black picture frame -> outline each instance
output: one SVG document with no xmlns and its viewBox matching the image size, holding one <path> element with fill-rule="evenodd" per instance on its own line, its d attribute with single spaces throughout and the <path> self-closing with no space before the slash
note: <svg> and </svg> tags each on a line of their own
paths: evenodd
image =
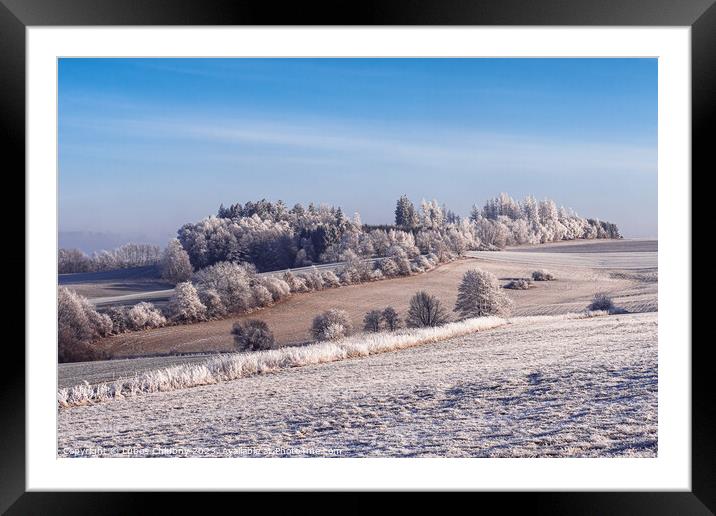
<svg viewBox="0 0 716 516">
<path fill-rule="evenodd" d="M 124 0 L 0 0 L 0 125 L 7 148 L 5 155 L 6 175 L 13 175 L 23 192 L 25 159 L 25 31 L 28 26 L 136 25 L 536 25 L 605 26 L 691 26 L 692 43 L 692 170 L 714 171 L 708 128 L 714 128 L 716 85 L 716 7 L 713 0 L 539 0 L 473 0 L 370 0 L 350 4 L 293 2 L 277 6 L 268 2 L 189 0 L 182 1 L 150 0 L 131 2 Z M 707 338 L 692 345 L 692 492 L 480 493 L 507 511 L 529 504 L 530 512 L 556 514 L 713 514 L 716 509 L 716 458 L 713 392 Z M 164 513 L 186 504 L 186 496 L 177 494 L 57 493 L 25 492 L 25 382 L 24 353 L 16 348 L 12 367 L 4 367 L 0 397 L 0 510 L 9 514 L 89 513 L 126 514 L 146 512 L 148 499 L 160 497 Z M 13 266 L 20 268 L 20 258 L 16 257 Z"/>
</svg>

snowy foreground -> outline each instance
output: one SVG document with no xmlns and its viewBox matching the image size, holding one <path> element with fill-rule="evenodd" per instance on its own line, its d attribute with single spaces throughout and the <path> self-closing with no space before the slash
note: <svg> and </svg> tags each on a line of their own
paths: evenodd
<svg viewBox="0 0 716 516">
<path fill-rule="evenodd" d="M 58 455 L 63 456 L 313 456 L 336 457 L 366 456 L 515 457 L 564 457 L 655 456 L 657 452 L 657 312 L 576 319 L 537 317 L 452 339 L 364 357 L 283 370 L 205 386 L 145 394 L 123 399 L 58 410 Z"/>
</svg>

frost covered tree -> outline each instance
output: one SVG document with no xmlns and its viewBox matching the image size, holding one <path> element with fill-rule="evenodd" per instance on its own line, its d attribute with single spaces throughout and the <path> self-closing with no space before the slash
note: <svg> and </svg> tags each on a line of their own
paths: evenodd
<svg viewBox="0 0 716 516">
<path fill-rule="evenodd" d="M 458 296 L 454 311 L 464 318 L 488 316 L 493 315 L 507 315 L 511 311 L 512 303 L 501 288 L 498 280 L 492 273 L 478 269 L 474 269 L 466 271 L 458 288 Z"/>
<path fill-rule="evenodd" d="M 348 313 L 343 310 L 335 309 L 331 309 L 319 315 L 314 318 L 311 331 L 314 338 L 319 341 L 330 340 L 336 340 L 344 337 L 352 331 L 352 326 Z"/>
<path fill-rule="evenodd" d="M 419 291 L 411 298 L 406 323 L 410 327 L 432 327 L 444 325 L 448 320 L 448 314 L 437 297 L 431 295 L 424 291 Z"/>
<path fill-rule="evenodd" d="M 443 208 L 440 205 L 437 200 L 429 201 L 423 200 L 421 204 L 421 209 L 422 213 L 421 220 L 423 226 L 427 228 L 436 229 L 443 227 L 445 221 Z"/>
<path fill-rule="evenodd" d="M 365 314 L 363 321 L 364 323 L 364 331 L 371 332 L 379 332 L 381 328 L 381 323 L 382 315 L 380 310 L 371 310 Z"/>
<path fill-rule="evenodd" d="M 201 300 L 197 290 L 191 282 L 181 282 L 176 285 L 174 293 L 170 299 L 168 307 L 170 316 L 172 320 L 183 323 L 191 323 L 205 320 L 207 316 L 207 309 Z"/>
<path fill-rule="evenodd" d="M 349 285 L 362 282 L 370 279 L 371 272 L 373 267 L 372 263 L 363 259 L 351 250 L 346 250 L 340 257 L 343 265 L 338 272 L 338 276 L 343 284 Z"/>
<path fill-rule="evenodd" d="M 98 353 L 89 345 L 93 340 L 110 334 L 113 327 L 110 317 L 105 314 L 98 313 L 86 298 L 69 289 L 63 287 L 58 289 L 58 358 L 60 362 L 82 361 L 95 359 Z"/>
<path fill-rule="evenodd" d="M 284 273 L 282 279 L 288 284 L 291 293 L 296 293 L 307 292 L 310 290 L 308 286 L 305 278 L 299 275 L 294 274 L 292 271 L 289 270 Z"/>
<path fill-rule="evenodd" d="M 198 292 L 201 301 L 206 308 L 206 314 L 208 318 L 219 318 L 227 314 L 227 309 L 222 300 L 221 297 L 215 289 L 211 288 L 207 288 Z"/>
<path fill-rule="evenodd" d="M 169 242 L 163 254 L 160 264 L 161 276 L 165 279 L 175 284 L 189 280 L 193 271 L 189 256 L 182 246 L 178 239 L 174 238 Z"/>
<path fill-rule="evenodd" d="M 251 285 L 256 273 L 250 265 L 225 262 L 219 262 L 197 272 L 194 277 L 194 283 L 201 296 L 202 291 L 213 290 L 218 294 L 224 307 L 229 312 L 245 311 L 255 307 L 251 289 Z"/>
<path fill-rule="evenodd" d="M 166 324 L 166 319 L 159 309 L 156 308 L 152 303 L 146 302 L 140 302 L 129 309 L 127 313 L 128 327 L 133 330 L 141 330 L 161 327 Z"/>
<path fill-rule="evenodd" d="M 401 322 L 399 315 L 393 307 L 389 306 L 384 309 L 381 315 L 386 327 L 390 331 L 394 331 L 400 328 Z"/>
<path fill-rule="evenodd" d="M 406 195 L 403 195 L 398 199 L 395 211 L 395 222 L 396 226 L 407 229 L 411 229 L 416 227 L 418 223 L 418 217 L 415 208 L 413 204 Z"/>
<path fill-rule="evenodd" d="M 237 322 L 233 325 L 231 333 L 233 335 L 235 345 L 238 351 L 257 351 L 274 349 L 276 346 L 275 339 L 266 322 L 256 319 L 250 319 L 244 322 Z"/>
</svg>

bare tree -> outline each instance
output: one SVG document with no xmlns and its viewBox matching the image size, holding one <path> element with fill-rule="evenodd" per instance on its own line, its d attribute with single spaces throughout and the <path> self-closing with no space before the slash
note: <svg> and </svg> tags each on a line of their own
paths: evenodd
<svg viewBox="0 0 716 516">
<path fill-rule="evenodd" d="M 312 334 L 316 340 L 335 340 L 343 337 L 349 334 L 352 330 L 352 326 L 348 314 L 343 310 L 335 309 L 331 309 L 315 317 L 313 321 L 312 330 Z"/>
<path fill-rule="evenodd" d="M 397 312 L 393 307 L 389 306 L 384 309 L 381 315 L 386 327 L 390 331 L 394 331 L 400 328 L 401 322 L 400 318 Z"/>
<path fill-rule="evenodd" d="M 275 349 L 275 339 L 267 324 L 264 321 L 256 319 L 250 319 L 244 322 L 237 322 L 234 324 L 231 332 L 234 338 L 234 342 L 238 351 L 254 351 Z"/>
<path fill-rule="evenodd" d="M 363 321 L 364 323 L 364 330 L 368 332 L 379 332 L 381 328 L 381 321 L 382 315 L 379 310 L 371 310 L 365 314 Z"/>
<path fill-rule="evenodd" d="M 409 327 L 431 327 L 443 325 L 448 321 L 448 315 L 441 303 L 436 297 L 431 295 L 424 291 L 418 291 L 411 299 L 406 322 Z"/>
</svg>

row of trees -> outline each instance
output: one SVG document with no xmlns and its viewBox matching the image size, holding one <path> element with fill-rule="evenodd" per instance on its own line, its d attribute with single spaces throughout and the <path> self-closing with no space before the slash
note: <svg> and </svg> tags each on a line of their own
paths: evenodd
<svg viewBox="0 0 716 516">
<path fill-rule="evenodd" d="M 516 201 L 504 192 L 498 196 L 487 201 L 481 209 L 473 205 L 470 215 L 470 221 L 479 226 L 484 226 L 488 233 L 483 240 L 492 240 L 497 247 L 502 247 L 503 242 L 507 245 L 544 243 L 564 240 L 610 238 L 621 238 L 618 228 L 615 224 L 595 219 L 586 219 L 579 216 L 572 210 L 562 207 L 558 208 L 555 202 L 549 199 L 538 201 L 532 196 L 527 196 L 521 201 Z"/>
<path fill-rule="evenodd" d="M 161 250 L 159 246 L 146 244 L 127 243 L 113 250 L 104 250 L 88 255 L 78 249 L 58 249 L 58 270 L 59 274 L 104 271 L 135 267 L 156 265 L 161 259 Z"/>
<path fill-rule="evenodd" d="M 259 201 L 220 207 L 217 215 L 181 227 L 178 232 L 179 241 L 187 253 L 194 269 L 199 269 L 220 261 L 234 261 L 252 263 L 260 272 L 339 261 L 347 251 L 364 258 L 390 256 L 398 246 L 410 257 L 426 253 L 462 255 L 466 250 L 503 248 L 508 245 L 531 244 L 585 238 L 621 238 L 616 225 L 596 219 L 584 219 L 568 209 L 560 208 L 551 200 L 537 201 L 532 195 L 519 202 L 504 193 L 487 201 L 481 209 L 474 205 L 469 217 L 463 219 L 436 201 L 422 200 L 419 210 L 404 194 L 396 202 L 394 226 L 364 226 L 358 213 L 349 219 L 339 207 L 309 204 L 307 208 L 298 203 L 290 209 L 282 202 Z"/>
<path fill-rule="evenodd" d="M 221 262 L 244 262 L 252 265 L 260 272 L 278 270 L 340 261 L 348 253 L 364 258 L 395 256 L 404 253 L 410 260 L 421 254 L 434 253 L 443 260 L 464 254 L 467 250 L 503 248 L 508 245 L 533 244 L 573 239 L 620 238 L 617 225 L 595 219 L 585 219 L 547 199 L 538 202 L 532 195 L 519 202 L 504 193 L 487 201 L 481 209 L 474 205 L 468 218 L 463 219 L 434 200 L 422 200 L 419 211 L 405 194 L 396 202 L 394 226 L 364 226 L 358 213 L 349 219 L 339 207 L 309 204 L 305 209 L 300 203 L 289 209 L 282 201 L 272 202 L 264 200 L 220 207 L 217 216 L 210 216 L 198 222 L 185 224 L 178 231 L 178 239 L 172 240 L 162 255 L 159 246 L 129 243 L 111 251 L 102 251 L 89 256 L 76 249 L 59 249 L 59 273 L 100 271 L 122 268 L 162 264 L 162 276 L 173 282 L 187 281 L 193 271 Z"/>
<path fill-rule="evenodd" d="M 344 263 L 336 272 L 314 268 L 306 272 L 294 273 L 290 270 L 280 275 L 260 275 L 252 265 L 244 263 L 220 262 L 204 268 L 191 275 L 190 281 L 179 281 L 167 306 L 161 309 L 148 302 L 142 302 L 130 307 L 122 306 L 111 307 L 103 313 L 98 312 L 87 299 L 66 288 L 60 288 L 58 295 L 60 361 L 90 360 L 97 357 L 96 351 L 90 344 L 101 337 L 132 331 L 138 331 L 176 324 L 187 324 L 222 318 L 230 314 L 245 313 L 275 304 L 294 293 L 310 292 L 381 279 L 425 272 L 437 266 L 440 261 L 436 255 L 418 256 L 411 261 L 404 252 L 378 261 L 365 260 L 347 253 Z M 168 246 L 161 264 L 162 270 L 186 271 L 185 267 L 173 267 L 183 262 L 179 257 L 184 250 L 177 242 Z"/>
<path fill-rule="evenodd" d="M 473 268 L 465 273 L 458 288 L 458 295 L 454 310 L 460 319 L 497 315 L 504 316 L 512 312 L 513 302 L 506 296 L 497 279 L 492 273 Z M 438 298 L 424 291 L 418 291 L 411 299 L 404 323 L 400 315 L 393 307 L 389 306 L 381 310 L 376 309 L 368 311 L 363 318 L 363 331 L 368 332 L 393 331 L 400 329 L 404 324 L 409 328 L 435 327 L 443 325 L 450 321 L 449 313 Z M 231 331 L 238 351 L 253 351 L 273 349 L 278 347 L 273 334 L 265 322 L 257 319 L 235 323 Z M 329 341 L 341 339 L 351 334 L 353 327 L 350 316 L 345 310 L 331 309 L 316 316 L 312 321 L 311 334 L 316 341 Z"/>
</svg>

